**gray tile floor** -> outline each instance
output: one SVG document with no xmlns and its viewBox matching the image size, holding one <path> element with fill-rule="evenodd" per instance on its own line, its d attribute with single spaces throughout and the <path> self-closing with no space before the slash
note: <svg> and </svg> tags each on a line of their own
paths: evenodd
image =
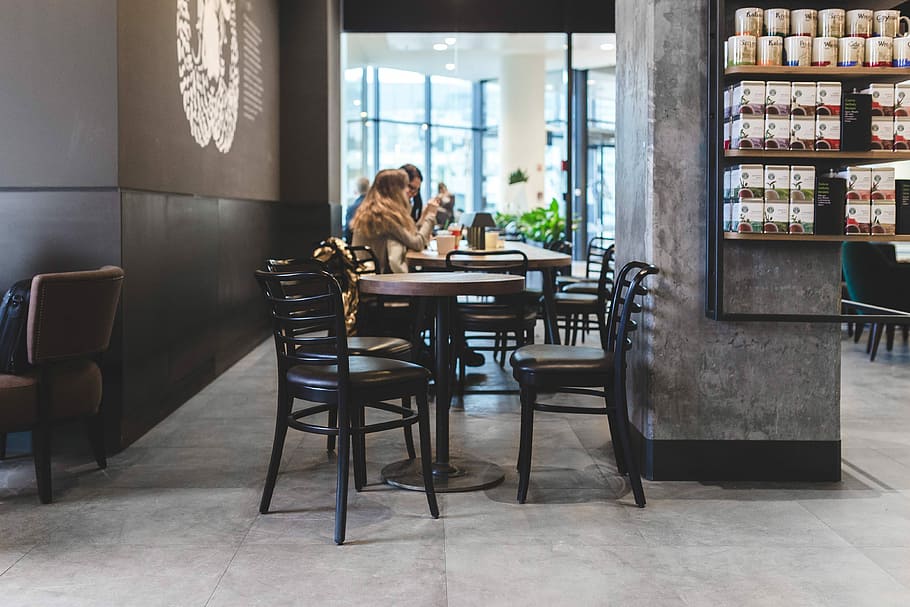
<svg viewBox="0 0 910 607">
<path fill-rule="evenodd" d="M 516 505 L 517 397 L 471 396 L 452 416 L 455 447 L 497 462 L 508 471 L 505 484 L 485 492 L 440 496 L 442 519 L 430 519 L 423 495 L 377 485 L 380 466 L 403 456 L 400 432 L 378 434 L 368 445 L 370 487 L 351 497 L 347 545 L 332 545 L 334 460 L 317 437 L 291 433 L 270 516 L 259 516 L 256 508 L 271 443 L 275 389 L 272 346 L 265 343 L 130 448 L 111 459 L 107 471 L 98 471 L 85 453 L 58 456 L 55 461 L 56 503 L 38 507 L 30 459 L 0 463 L 0 606 L 184 605 L 188 606 L 311 605 L 910 605 L 910 348 L 902 343 L 870 364 L 860 346 L 843 341 L 843 483 L 833 484 L 644 483 L 649 502 L 645 510 L 636 509 L 626 482 L 616 474 L 604 420 L 556 415 L 539 415 L 529 504 Z M 482 371 L 498 382 L 509 382 L 489 363 Z"/>
</svg>

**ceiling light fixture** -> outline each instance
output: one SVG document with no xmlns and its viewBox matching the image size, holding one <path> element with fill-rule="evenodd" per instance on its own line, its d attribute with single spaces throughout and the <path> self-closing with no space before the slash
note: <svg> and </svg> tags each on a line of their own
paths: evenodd
<svg viewBox="0 0 910 607">
<path fill-rule="evenodd" d="M 455 37 L 449 37 L 444 40 L 447 45 L 451 46 L 455 45 L 457 41 Z"/>
<path fill-rule="evenodd" d="M 445 69 L 449 71 L 453 71 L 456 69 L 456 65 L 453 63 L 448 63 L 445 65 Z"/>
<path fill-rule="evenodd" d="M 433 45 L 433 49 L 436 51 L 443 51 L 447 50 L 448 46 L 447 44 L 441 43 L 437 43 Z"/>
<path fill-rule="evenodd" d="M 353 101 L 353 105 L 359 107 L 361 104 L 361 100 L 357 99 L 356 99 L 354 100 Z"/>
</svg>

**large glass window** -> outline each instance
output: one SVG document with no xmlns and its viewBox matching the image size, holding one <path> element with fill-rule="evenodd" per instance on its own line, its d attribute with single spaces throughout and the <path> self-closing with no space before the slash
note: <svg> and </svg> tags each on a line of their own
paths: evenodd
<svg viewBox="0 0 910 607">
<path fill-rule="evenodd" d="M 473 133 L 471 129 L 440 127 L 433 126 L 432 131 L 432 143 L 431 147 L 432 163 L 432 181 L 434 188 L 441 182 L 445 183 L 449 192 L 455 196 L 455 208 L 463 211 L 473 209 Z M 435 188 L 430 194 L 435 195 L 437 190 Z"/>
<path fill-rule="evenodd" d="M 469 128 L 473 126 L 473 87 L 470 81 L 450 77 L 432 76 L 430 80 L 431 86 L 431 120 L 433 125 L 457 126 Z"/>
<path fill-rule="evenodd" d="M 495 213 L 500 193 L 500 149 L 498 131 L 500 123 L 500 86 L 498 81 L 494 80 L 482 81 L 481 87 L 482 107 L 482 182 L 481 191 L 482 201 L 479 208 Z"/>
<path fill-rule="evenodd" d="M 425 164 L 426 127 L 420 124 L 405 124 L 390 122 L 380 122 L 378 126 L 380 139 L 379 154 L 379 168 L 396 168 L 407 163 L 415 164 L 420 168 L 426 168 L 419 165 Z M 426 197 L 427 188 L 423 187 L 423 192 Z"/>
<path fill-rule="evenodd" d="M 425 101 L 426 79 L 423 74 L 402 70 L 386 68 L 378 68 L 379 94 L 379 119 L 422 123 L 426 121 L 426 105 Z"/>
</svg>

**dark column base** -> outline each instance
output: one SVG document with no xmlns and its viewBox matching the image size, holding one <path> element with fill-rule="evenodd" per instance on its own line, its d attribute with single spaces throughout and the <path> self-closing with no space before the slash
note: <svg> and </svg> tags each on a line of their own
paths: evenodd
<svg viewBox="0 0 910 607">
<path fill-rule="evenodd" d="M 637 428 L 632 427 L 632 441 L 641 462 L 642 474 L 650 480 L 743 481 L 798 481 L 829 482 L 841 480 L 841 441 L 677 440 L 653 440 L 644 438 Z"/>
</svg>

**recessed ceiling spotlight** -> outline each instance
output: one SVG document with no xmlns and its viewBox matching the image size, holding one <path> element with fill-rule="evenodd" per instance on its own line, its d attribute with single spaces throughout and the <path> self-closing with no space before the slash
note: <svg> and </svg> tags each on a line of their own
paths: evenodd
<svg viewBox="0 0 910 607">
<path fill-rule="evenodd" d="M 554 90 L 554 86 L 551 84 L 546 84 L 545 89 L 546 87 L 546 90 L 550 91 Z"/>
<path fill-rule="evenodd" d="M 604 51 L 610 51 L 615 49 L 615 45 L 611 43 L 600 44 L 600 49 Z"/>
<path fill-rule="evenodd" d="M 456 69 L 456 65 L 453 63 L 448 63 L 445 65 L 445 69 L 449 71 L 453 71 Z"/>
<path fill-rule="evenodd" d="M 433 49 L 436 51 L 443 51 L 447 50 L 448 46 L 447 44 L 441 43 L 437 43 L 433 45 Z"/>
<path fill-rule="evenodd" d="M 364 111 L 363 110 L 360 114 L 361 119 L 362 118 L 366 118 L 368 114 Z"/>
<path fill-rule="evenodd" d="M 444 39 L 445 43 L 450 46 L 455 45 L 457 41 L 455 37 L 449 37 Z"/>
<path fill-rule="evenodd" d="M 428 129 L 429 128 L 427 123 L 423 123 L 421 126 L 421 128 L 423 131 L 427 131 Z"/>
<path fill-rule="evenodd" d="M 361 100 L 357 99 L 356 99 L 354 100 L 353 101 L 353 105 L 359 107 L 361 104 Z"/>
<path fill-rule="evenodd" d="M 592 79 L 588 79 L 587 82 L 588 85 L 592 85 L 596 84 L 596 80 Z"/>
</svg>

